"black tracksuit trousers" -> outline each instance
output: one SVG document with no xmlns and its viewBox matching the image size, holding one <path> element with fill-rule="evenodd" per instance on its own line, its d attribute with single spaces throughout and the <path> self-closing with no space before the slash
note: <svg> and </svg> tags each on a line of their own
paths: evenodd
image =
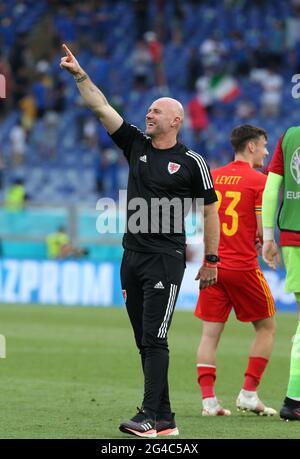
<svg viewBox="0 0 300 459">
<path fill-rule="evenodd" d="M 181 259 L 162 253 L 144 253 L 125 249 L 121 266 L 121 282 L 127 310 L 133 329 L 136 343 L 140 352 L 144 374 L 144 397 L 142 406 L 152 419 L 163 418 L 171 413 L 171 409 L 169 397 L 168 376 L 169 352 L 167 338 L 167 333 L 170 326 L 177 298 L 185 269 L 185 260 L 183 255 Z"/>
</svg>

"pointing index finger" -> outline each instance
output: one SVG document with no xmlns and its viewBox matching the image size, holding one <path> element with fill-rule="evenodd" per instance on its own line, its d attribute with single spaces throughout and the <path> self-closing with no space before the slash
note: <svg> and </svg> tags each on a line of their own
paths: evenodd
<svg viewBox="0 0 300 459">
<path fill-rule="evenodd" d="M 68 48 L 66 44 L 62 44 L 62 46 L 64 50 L 67 55 L 67 56 L 72 57 L 73 57 L 73 55 L 69 48 Z"/>
</svg>

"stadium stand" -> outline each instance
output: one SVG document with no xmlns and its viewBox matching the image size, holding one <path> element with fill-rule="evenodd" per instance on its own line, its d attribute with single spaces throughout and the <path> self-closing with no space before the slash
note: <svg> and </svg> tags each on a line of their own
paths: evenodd
<svg viewBox="0 0 300 459">
<path fill-rule="evenodd" d="M 126 187 L 127 167 L 107 135 L 98 124 L 90 121 L 92 115 L 82 104 L 72 78 L 60 69 L 61 43 L 66 42 L 74 51 L 80 62 L 95 82 L 128 120 L 143 129 L 146 110 L 154 98 L 165 95 L 179 99 L 187 109 L 189 102 L 196 96 L 200 98 L 208 117 L 208 126 L 195 138 L 187 116 L 181 136 L 183 141 L 205 157 L 212 167 L 223 164 L 230 159 L 232 154 L 227 136 L 234 126 L 245 122 L 262 126 L 269 132 L 269 151 L 273 149 L 276 140 L 287 127 L 299 122 L 299 101 L 291 96 L 291 76 L 300 70 L 300 8 L 297 1 L 203 0 L 160 0 L 144 2 L 144 8 L 138 8 L 140 2 L 127 0 L 71 2 L 67 0 L 62 1 L 4 0 L 0 8 L 0 72 L 7 78 L 7 98 L 0 100 L 0 155 L 4 164 L 3 184 L 0 190 L 0 200 L 4 200 L 5 192 L 15 178 L 23 178 L 31 204 L 38 206 L 51 206 L 50 217 L 54 211 L 52 207 L 82 205 L 94 210 L 97 199 L 102 196 L 117 198 L 116 190 Z M 89 232 L 78 212 L 77 226 L 84 229 L 75 236 L 84 239 Z M 25 147 L 19 162 L 13 160 L 14 149 L 18 150 L 23 135 Z M 7 235 L 6 226 L 1 225 L 1 235 Z M 5 209 L 0 218 L 5 221 Z"/>
</svg>

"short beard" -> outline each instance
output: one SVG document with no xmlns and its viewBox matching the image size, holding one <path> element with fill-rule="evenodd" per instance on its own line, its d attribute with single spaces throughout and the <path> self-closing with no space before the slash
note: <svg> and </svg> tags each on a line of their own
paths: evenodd
<svg viewBox="0 0 300 459">
<path fill-rule="evenodd" d="M 159 129 L 155 129 L 155 131 L 151 131 L 149 134 L 146 129 L 146 135 L 152 139 L 153 139 L 159 136 L 160 134 L 161 136 L 162 131 Z"/>
</svg>

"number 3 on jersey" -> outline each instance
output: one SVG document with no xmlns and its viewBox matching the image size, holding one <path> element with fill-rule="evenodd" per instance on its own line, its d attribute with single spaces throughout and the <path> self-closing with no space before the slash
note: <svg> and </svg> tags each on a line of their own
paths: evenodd
<svg viewBox="0 0 300 459">
<path fill-rule="evenodd" d="M 226 236 L 233 236 L 237 232 L 238 228 L 238 214 L 235 209 L 237 205 L 241 198 L 241 192 L 233 191 L 225 191 L 225 197 L 230 199 L 229 203 L 225 210 L 225 215 L 230 216 L 232 220 L 231 225 L 223 222 L 221 227 L 223 232 Z M 218 209 L 220 208 L 223 197 L 221 192 L 217 189 L 216 192 L 218 199 Z"/>
</svg>

